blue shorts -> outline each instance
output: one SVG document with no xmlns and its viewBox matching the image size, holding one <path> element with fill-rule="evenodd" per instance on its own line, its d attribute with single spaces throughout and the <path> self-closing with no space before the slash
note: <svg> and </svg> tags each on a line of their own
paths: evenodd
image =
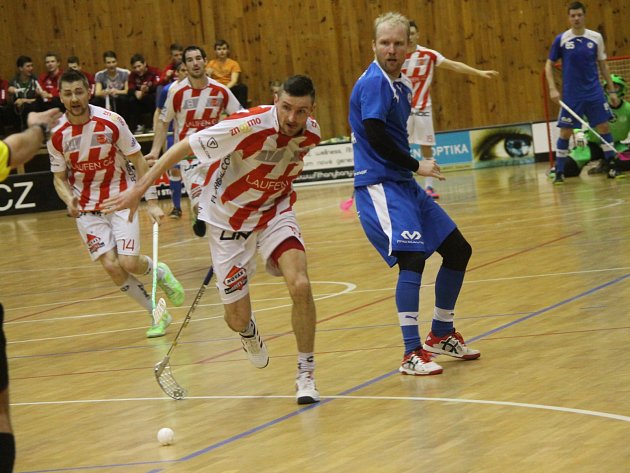
<svg viewBox="0 0 630 473">
<path fill-rule="evenodd" d="M 586 117 L 586 122 L 592 127 L 605 123 L 614 118 L 611 111 L 608 103 L 604 96 L 602 99 L 571 102 L 572 101 L 565 101 L 566 105 L 574 111 L 579 117 Z M 561 128 L 582 128 L 581 123 L 572 116 L 568 111 L 561 106 L 557 126 Z"/>
<path fill-rule="evenodd" d="M 415 180 L 398 182 L 388 181 L 378 184 L 355 187 L 355 201 L 360 220 L 367 237 L 391 268 L 397 263 L 397 258 L 391 254 L 397 251 L 424 252 L 426 259 L 439 247 L 444 240 L 456 227 L 455 223 L 448 215 L 420 186 Z"/>
</svg>

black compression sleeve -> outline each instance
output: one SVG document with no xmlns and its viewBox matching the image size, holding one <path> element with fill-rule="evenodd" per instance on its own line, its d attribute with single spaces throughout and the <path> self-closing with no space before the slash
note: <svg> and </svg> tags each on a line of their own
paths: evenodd
<svg viewBox="0 0 630 473">
<path fill-rule="evenodd" d="M 363 123 L 366 131 L 366 135 L 369 143 L 380 156 L 396 164 L 405 169 L 415 172 L 419 166 L 419 162 L 410 156 L 410 154 L 402 151 L 397 147 L 391 137 L 387 134 L 384 122 L 377 119 L 365 119 Z"/>
</svg>

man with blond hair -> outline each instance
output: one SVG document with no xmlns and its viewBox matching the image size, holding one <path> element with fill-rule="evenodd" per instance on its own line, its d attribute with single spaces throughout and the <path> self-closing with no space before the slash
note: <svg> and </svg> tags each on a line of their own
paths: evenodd
<svg viewBox="0 0 630 473">
<path fill-rule="evenodd" d="M 432 375 L 442 373 L 442 367 L 431 359 L 436 354 L 444 354 L 466 360 L 479 358 L 480 352 L 467 346 L 453 325 L 454 307 L 462 285 L 466 268 L 472 252 L 471 247 L 451 219 L 416 182 L 414 175 L 429 176 L 444 179 L 438 164 L 431 158 L 418 161 L 411 157 L 407 132 L 407 123 L 411 107 L 412 88 L 410 80 L 401 72 L 408 46 L 410 26 L 408 20 L 399 13 L 390 12 L 378 17 L 375 22 L 373 45 L 375 59 L 355 84 L 351 95 L 349 119 L 353 135 L 355 200 L 361 223 L 368 238 L 390 267 L 398 265 L 399 270 L 395 296 L 398 316 L 405 348 L 399 371 L 404 374 L 417 375 Z M 420 286 L 426 259 L 435 251 L 444 258 L 435 283 L 435 306 L 431 331 L 422 345 L 418 325 Z"/>
</svg>

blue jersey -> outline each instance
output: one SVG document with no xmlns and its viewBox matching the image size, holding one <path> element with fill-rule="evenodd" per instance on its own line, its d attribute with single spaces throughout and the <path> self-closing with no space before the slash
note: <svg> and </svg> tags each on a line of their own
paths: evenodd
<svg viewBox="0 0 630 473">
<path fill-rule="evenodd" d="M 363 121 L 367 119 L 376 119 L 384 122 L 386 126 L 386 132 L 403 152 L 409 154 L 409 146 L 407 128 L 407 122 L 411 108 L 411 82 L 404 74 L 398 79 L 392 81 L 380 67 L 375 60 L 356 82 L 351 95 L 350 104 L 349 120 L 352 131 L 352 136 L 354 159 L 354 186 L 364 186 L 389 181 L 404 181 L 413 179 L 413 174 L 410 170 L 403 168 L 379 155 L 368 142 Z"/>
<path fill-rule="evenodd" d="M 585 100 L 598 100 L 605 97 L 599 78 L 598 61 L 606 59 L 602 35 L 598 32 L 586 29 L 583 35 L 578 36 L 568 30 L 556 37 L 552 45 L 548 58 L 553 62 L 562 60 L 562 98 L 567 103 L 573 103 Z"/>
</svg>

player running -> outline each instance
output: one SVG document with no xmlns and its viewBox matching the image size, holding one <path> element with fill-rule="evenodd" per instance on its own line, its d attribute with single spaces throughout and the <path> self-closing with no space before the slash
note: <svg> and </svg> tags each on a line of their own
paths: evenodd
<svg viewBox="0 0 630 473">
<path fill-rule="evenodd" d="M 218 82 L 207 77 L 205 70 L 207 59 L 205 51 L 197 46 L 189 46 L 184 50 L 183 59 L 188 73 L 188 77 L 170 87 L 165 105 L 160 114 L 151 151 L 146 157 L 149 160 L 158 159 L 166 138 L 169 124 L 174 120 L 175 141 L 177 142 L 198 131 L 217 124 L 224 113 L 231 114 L 241 109 L 241 105 L 229 89 Z M 206 232 L 205 224 L 198 216 L 199 199 L 208 171 L 208 165 L 201 162 L 193 153 L 185 156 L 181 164 L 184 184 L 191 200 L 194 215 L 193 232 L 202 238 Z"/>
<path fill-rule="evenodd" d="M 304 244 L 293 208 L 296 198 L 292 183 L 302 172 L 304 155 L 321 140 L 318 124 L 311 116 L 315 106 L 315 91 L 312 81 L 307 76 L 293 76 L 288 79 L 275 99 L 275 106 L 261 106 L 234 115 L 214 126 L 188 136 L 168 150 L 137 186 L 111 199 L 106 203 L 112 210 L 128 208 L 135 210 L 142 196 L 154 179 L 183 157 L 194 154 L 201 162 L 210 166 L 209 183 L 204 188 L 199 201 L 199 217 L 208 224 L 210 251 L 228 326 L 240 335 L 243 348 L 256 368 L 265 368 L 269 361 L 267 349 L 260 336 L 251 307 L 249 285 L 256 268 L 256 251 L 260 252 L 270 274 L 284 277 L 292 300 L 292 324 L 298 348 L 298 369 L 296 379 L 296 396 L 298 404 L 317 403 L 320 398 L 314 379 L 314 347 L 316 311 L 308 276 Z"/>
<path fill-rule="evenodd" d="M 89 105 L 89 85 L 85 76 L 78 71 L 68 70 L 60 77 L 60 97 L 67 111 L 53 130 L 47 144 L 57 193 L 67 206 L 68 214 L 76 219 L 78 229 L 93 261 L 99 261 L 112 280 L 122 291 L 146 309 L 152 319 L 152 302 L 143 285 L 133 274 L 149 275 L 154 263 L 148 256 L 140 255 L 140 226 L 137 214 L 130 222 L 128 211 L 123 210 L 107 215 L 103 214 L 103 201 L 133 186 L 137 176 L 141 177 L 149 170 L 139 145 L 121 116 L 103 108 Z M 158 283 L 174 306 L 181 306 L 184 301 L 184 290 L 165 263 L 158 263 Z M 153 222 L 159 222 L 164 215 L 157 203 L 157 193 L 152 186 L 146 194 L 149 216 Z M 145 335 L 150 338 L 163 336 L 172 320 L 171 315 L 166 310 L 160 321 L 149 328 Z"/>
</svg>

